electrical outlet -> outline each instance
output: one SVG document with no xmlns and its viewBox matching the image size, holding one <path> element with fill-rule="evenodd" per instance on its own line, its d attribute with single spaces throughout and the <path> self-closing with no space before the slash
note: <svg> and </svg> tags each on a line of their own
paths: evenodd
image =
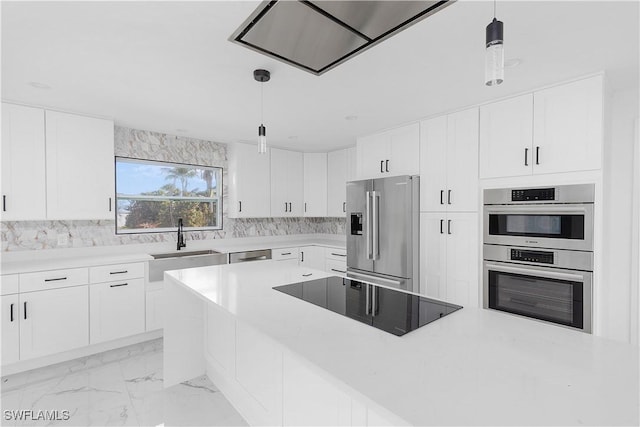
<svg viewBox="0 0 640 427">
<path fill-rule="evenodd" d="M 69 238 L 68 234 L 64 233 L 62 234 L 58 234 L 57 237 L 57 246 L 68 246 L 69 242 Z"/>
</svg>

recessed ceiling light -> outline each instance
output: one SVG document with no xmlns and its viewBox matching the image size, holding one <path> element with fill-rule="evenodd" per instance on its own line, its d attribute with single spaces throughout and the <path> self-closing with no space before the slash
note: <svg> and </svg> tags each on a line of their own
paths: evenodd
<svg viewBox="0 0 640 427">
<path fill-rule="evenodd" d="M 511 58 L 513 59 L 505 60 L 504 65 L 505 68 L 512 68 L 516 67 L 522 63 L 522 60 L 518 58 Z"/>
<path fill-rule="evenodd" d="M 298 136 L 296 135 L 292 135 L 288 137 L 288 139 L 293 140 L 297 140 L 298 138 Z"/>
<path fill-rule="evenodd" d="M 40 82 L 28 82 L 28 86 L 29 85 L 35 88 L 42 89 L 51 89 L 51 86 L 48 85 Z"/>
<path fill-rule="evenodd" d="M 349 115 L 345 117 L 345 120 L 350 121 L 354 121 L 358 119 L 358 116 L 354 115 Z"/>
<path fill-rule="evenodd" d="M 174 131 L 181 133 L 186 133 L 188 130 L 187 129 L 179 128 Z"/>
</svg>

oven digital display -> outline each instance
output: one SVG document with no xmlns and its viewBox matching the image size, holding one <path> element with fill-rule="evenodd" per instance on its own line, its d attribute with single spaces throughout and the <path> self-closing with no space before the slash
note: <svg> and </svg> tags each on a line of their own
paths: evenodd
<svg viewBox="0 0 640 427">
<path fill-rule="evenodd" d="M 557 215 L 552 216 L 548 215 L 506 215 L 506 229 L 507 233 L 528 234 L 560 235 L 562 231 L 561 222 L 561 216 Z"/>
</svg>

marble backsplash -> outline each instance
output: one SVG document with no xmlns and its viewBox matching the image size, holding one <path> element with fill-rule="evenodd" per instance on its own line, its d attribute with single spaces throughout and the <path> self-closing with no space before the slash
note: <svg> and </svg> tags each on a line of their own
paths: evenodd
<svg viewBox="0 0 640 427">
<path fill-rule="evenodd" d="M 210 141 L 115 126 L 115 156 L 223 167 L 223 229 L 214 231 L 195 231 L 187 233 L 188 239 L 196 240 L 320 233 L 327 234 L 344 234 L 346 229 L 346 220 L 342 218 L 274 218 L 232 219 L 227 216 L 227 145 Z M 12 251 L 50 249 L 65 247 L 75 248 L 175 241 L 176 233 L 115 234 L 115 220 L 64 220 L 60 221 L 0 221 L 1 243 L 1 251 Z M 58 246 L 58 235 L 66 235 L 69 244 Z"/>
</svg>

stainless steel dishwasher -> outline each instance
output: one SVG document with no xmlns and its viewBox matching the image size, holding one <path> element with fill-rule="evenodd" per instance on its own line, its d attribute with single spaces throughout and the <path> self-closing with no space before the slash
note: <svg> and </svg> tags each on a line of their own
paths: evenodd
<svg viewBox="0 0 640 427">
<path fill-rule="evenodd" d="M 240 252 L 229 253 L 229 264 L 235 263 L 255 261 L 272 259 L 272 253 L 271 249 L 266 249 L 264 250 L 259 250 Z"/>
</svg>

